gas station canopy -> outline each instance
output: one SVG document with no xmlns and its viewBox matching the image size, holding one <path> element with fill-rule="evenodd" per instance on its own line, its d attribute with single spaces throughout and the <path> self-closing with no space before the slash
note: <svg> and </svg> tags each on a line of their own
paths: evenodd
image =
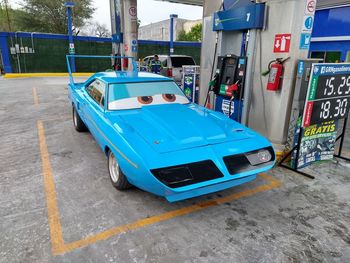
<svg viewBox="0 0 350 263">
<path fill-rule="evenodd" d="M 158 0 L 156 1 L 161 1 L 170 2 L 184 4 L 192 5 L 203 6 L 204 2 L 204 0 Z"/>
<path fill-rule="evenodd" d="M 323 8 L 331 6 L 339 6 L 349 4 L 350 1 L 348 0 L 319 0 L 317 3 L 317 8 Z M 202 6 L 204 5 L 204 0 L 156 0 L 159 1 L 163 1 L 176 3 L 193 5 Z"/>
</svg>

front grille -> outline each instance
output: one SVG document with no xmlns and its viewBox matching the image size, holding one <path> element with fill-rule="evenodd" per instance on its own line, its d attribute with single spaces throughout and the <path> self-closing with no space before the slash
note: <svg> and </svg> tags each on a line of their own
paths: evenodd
<svg viewBox="0 0 350 263">
<path fill-rule="evenodd" d="M 224 176 L 221 172 L 211 160 L 197 162 L 181 165 L 151 170 L 152 174 L 160 181 L 169 187 L 174 188 L 181 187 L 197 183 L 215 179 L 220 178 Z"/>
<path fill-rule="evenodd" d="M 265 166 L 270 165 L 274 162 L 275 158 L 275 154 L 273 148 L 271 147 L 266 147 L 268 148 L 261 149 L 254 151 L 235 155 L 227 156 L 223 158 L 223 160 L 230 174 L 232 175 L 251 170 L 261 168 Z M 271 161 L 264 163 L 252 166 L 246 156 L 246 154 L 255 153 L 261 150 L 268 150 L 270 153 L 272 157 Z"/>
</svg>

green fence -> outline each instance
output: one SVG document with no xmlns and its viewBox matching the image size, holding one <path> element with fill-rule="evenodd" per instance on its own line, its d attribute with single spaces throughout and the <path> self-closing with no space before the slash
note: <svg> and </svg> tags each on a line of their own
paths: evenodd
<svg viewBox="0 0 350 263">
<path fill-rule="evenodd" d="M 10 56 L 10 62 L 14 73 L 20 72 L 23 73 L 49 72 L 67 72 L 65 56 L 68 51 L 68 40 L 66 36 L 60 35 L 38 34 L 33 36 L 29 33 L 9 33 L 7 40 Z M 83 37 L 76 37 L 74 40 L 76 54 L 87 55 L 111 55 L 111 39 L 107 38 Z M 76 59 L 76 72 L 93 72 L 107 69 L 111 67 L 111 60 L 107 59 Z M 139 58 L 155 54 L 167 54 L 169 50 L 169 43 L 157 41 L 141 41 L 139 43 Z M 188 55 L 193 57 L 198 65 L 200 61 L 200 44 L 196 43 L 181 43 L 179 42 L 175 44 L 175 54 Z M 34 49 L 34 53 L 29 52 L 32 47 Z"/>
</svg>

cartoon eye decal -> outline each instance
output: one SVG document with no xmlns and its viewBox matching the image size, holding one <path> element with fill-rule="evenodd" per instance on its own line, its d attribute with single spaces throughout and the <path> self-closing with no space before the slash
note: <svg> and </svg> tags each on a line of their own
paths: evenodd
<svg viewBox="0 0 350 263">
<path fill-rule="evenodd" d="M 174 94 L 162 94 L 163 99 L 168 102 L 172 102 L 176 101 L 176 95 Z"/>
<path fill-rule="evenodd" d="M 138 102 L 142 104 L 147 104 L 145 105 L 150 104 L 153 102 L 153 97 L 151 96 L 140 96 L 138 97 L 137 98 Z"/>
</svg>

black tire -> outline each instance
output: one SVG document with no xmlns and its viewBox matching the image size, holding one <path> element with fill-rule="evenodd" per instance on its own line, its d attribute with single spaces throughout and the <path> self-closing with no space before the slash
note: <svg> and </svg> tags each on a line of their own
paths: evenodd
<svg viewBox="0 0 350 263">
<path fill-rule="evenodd" d="M 132 186 L 128 181 L 126 177 L 121 170 L 117 160 L 112 151 L 108 151 L 108 170 L 110 179 L 113 186 L 117 189 L 123 191 L 121 190 L 126 190 L 130 188 Z"/>
<path fill-rule="evenodd" d="M 76 131 L 80 132 L 84 132 L 87 131 L 87 128 L 83 121 L 81 119 L 78 112 L 76 110 L 74 106 L 73 105 L 72 110 L 73 124 Z"/>
</svg>

